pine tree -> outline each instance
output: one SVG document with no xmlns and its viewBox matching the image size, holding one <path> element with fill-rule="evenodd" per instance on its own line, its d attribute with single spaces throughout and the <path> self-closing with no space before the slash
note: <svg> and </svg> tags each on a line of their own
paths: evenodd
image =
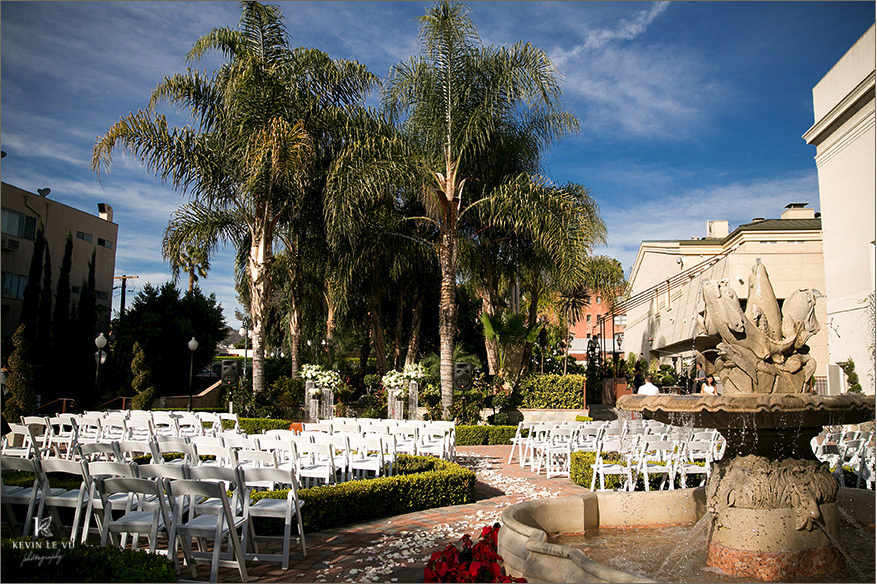
<svg viewBox="0 0 877 584">
<path fill-rule="evenodd" d="M 27 325 L 21 324 L 13 335 L 13 351 L 9 357 L 8 363 L 9 371 L 6 383 L 7 390 L 9 394 L 4 401 L 3 416 L 10 423 L 20 423 L 20 417 L 32 414 L 36 406 L 36 399 L 33 386 L 33 373 L 30 356 L 30 345 L 27 339 Z"/>
<path fill-rule="evenodd" d="M 135 342 L 133 346 L 133 352 L 134 356 L 131 365 L 131 370 L 134 376 L 132 383 L 132 387 L 136 393 L 132 401 L 132 405 L 133 409 L 148 409 L 151 405 L 155 398 L 155 389 L 152 385 L 151 380 L 151 371 L 146 362 L 146 356 L 144 351 L 139 342 Z"/>
</svg>

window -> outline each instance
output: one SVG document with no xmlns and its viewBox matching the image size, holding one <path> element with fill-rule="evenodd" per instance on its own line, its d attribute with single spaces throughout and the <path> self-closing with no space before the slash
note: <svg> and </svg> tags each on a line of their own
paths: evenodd
<svg viewBox="0 0 877 584">
<path fill-rule="evenodd" d="M 104 247 L 108 249 L 112 249 L 113 245 L 112 241 L 106 240 L 102 238 L 98 238 L 98 245 Z"/>
<path fill-rule="evenodd" d="M 599 296 L 596 297 L 596 302 L 597 304 L 601 304 L 601 297 Z"/>
<path fill-rule="evenodd" d="M 35 236 L 37 222 L 36 218 L 19 212 L 8 209 L 2 209 L 2 233 L 25 239 L 33 240 Z"/>
<path fill-rule="evenodd" d="M 93 238 L 92 234 L 84 233 L 86 232 L 77 231 L 76 237 L 87 242 L 91 243 L 93 242 Z"/>
<path fill-rule="evenodd" d="M 616 315 L 614 318 L 614 322 L 615 326 L 625 326 L 627 321 L 626 315 Z"/>
<path fill-rule="evenodd" d="M 587 335 L 587 339 L 591 339 L 591 335 L 592 336 L 589 332 Z"/>
<path fill-rule="evenodd" d="M 589 323 L 591 322 L 591 315 L 589 314 L 587 315 L 586 316 L 586 322 Z"/>
<path fill-rule="evenodd" d="M 9 298 L 19 300 L 23 299 L 25 288 L 28 282 L 28 276 L 4 272 L 2 274 L 2 296 L 5 298 Z"/>
<path fill-rule="evenodd" d="M 99 291 L 98 289 L 95 293 L 97 299 L 106 301 L 109 300 L 109 293 L 104 291 Z"/>
</svg>

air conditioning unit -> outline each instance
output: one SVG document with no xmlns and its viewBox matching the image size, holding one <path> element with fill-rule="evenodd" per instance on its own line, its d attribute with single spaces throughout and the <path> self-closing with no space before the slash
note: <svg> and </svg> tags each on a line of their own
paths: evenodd
<svg viewBox="0 0 877 584">
<path fill-rule="evenodd" d="M 20 243 L 18 240 L 9 239 L 5 238 L 2 238 L 2 251 L 16 251 L 19 249 Z"/>
</svg>

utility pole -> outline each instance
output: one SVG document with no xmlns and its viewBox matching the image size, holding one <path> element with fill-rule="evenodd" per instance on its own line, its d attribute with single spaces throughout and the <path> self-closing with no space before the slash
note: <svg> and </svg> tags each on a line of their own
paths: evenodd
<svg viewBox="0 0 877 584">
<path fill-rule="evenodd" d="M 124 317 L 126 298 L 126 281 L 129 279 L 136 279 L 140 277 L 136 275 L 132 276 L 127 275 L 124 275 L 113 278 L 121 280 L 121 291 L 120 306 L 119 317 L 120 323 Z"/>
</svg>

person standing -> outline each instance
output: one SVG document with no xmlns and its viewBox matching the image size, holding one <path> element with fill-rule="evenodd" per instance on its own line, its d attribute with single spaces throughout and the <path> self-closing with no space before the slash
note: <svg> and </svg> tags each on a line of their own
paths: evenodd
<svg viewBox="0 0 877 584">
<path fill-rule="evenodd" d="M 700 393 L 702 384 L 706 381 L 706 373 L 701 364 L 696 362 L 696 371 L 692 389 L 693 393 Z"/>
<path fill-rule="evenodd" d="M 652 383 L 652 378 L 649 374 L 645 379 L 645 383 L 638 388 L 637 395 L 656 395 L 660 394 L 659 388 Z"/>
</svg>

